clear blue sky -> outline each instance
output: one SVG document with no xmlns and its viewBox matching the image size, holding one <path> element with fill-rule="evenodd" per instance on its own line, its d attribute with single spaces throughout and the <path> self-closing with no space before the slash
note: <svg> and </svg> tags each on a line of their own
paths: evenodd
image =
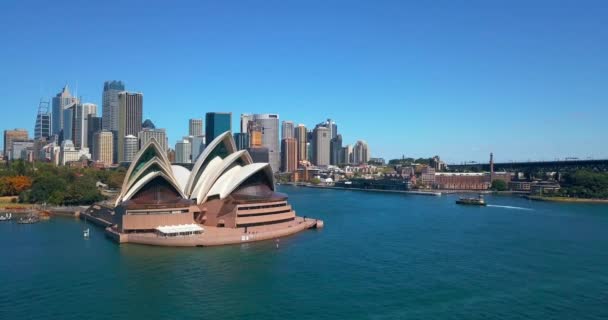
<svg viewBox="0 0 608 320">
<path fill-rule="evenodd" d="M 144 116 L 168 130 L 171 144 L 187 132 L 187 120 L 210 111 L 231 111 L 235 128 L 241 113 L 278 113 L 282 119 L 311 126 L 329 117 L 336 120 L 347 144 L 362 138 L 369 143 L 373 156 L 392 158 L 404 155 L 416 157 L 439 155 L 449 162 L 486 161 L 491 150 L 498 161 L 562 158 L 566 156 L 608 158 L 608 2 L 602 1 L 330 1 L 62 1 L 3 0 L 0 4 L 0 129 L 24 127 L 32 131 L 39 98 L 55 95 L 66 82 L 86 101 L 100 104 L 103 80 L 125 80 L 128 90 L 144 92 Z"/>
</svg>

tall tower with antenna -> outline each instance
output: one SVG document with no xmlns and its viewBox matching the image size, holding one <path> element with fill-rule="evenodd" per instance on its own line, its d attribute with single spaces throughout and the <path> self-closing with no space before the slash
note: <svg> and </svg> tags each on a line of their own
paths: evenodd
<svg viewBox="0 0 608 320">
<path fill-rule="evenodd" d="M 45 101 L 41 98 L 39 105 L 37 114 L 36 119 L 34 131 L 34 139 L 38 140 L 44 137 L 44 138 L 49 139 L 51 136 L 51 119 L 52 115 L 50 111 L 50 101 Z"/>
</svg>

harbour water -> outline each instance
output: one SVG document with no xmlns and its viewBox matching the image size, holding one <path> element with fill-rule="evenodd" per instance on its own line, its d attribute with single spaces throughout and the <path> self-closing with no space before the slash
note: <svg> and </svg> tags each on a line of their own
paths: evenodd
<svg viewBox="0 0 608 320">
<path fill-rule="evenodd" d="M 457 206 L 454 202 L 458 195 L 435 197 L 315 189 L 281 186 L 281 191 L 288 193 L 298 214 L 324 219 L 325 229 L 308 231 L 280 240 L 278 249 L 273 241 L 242 245 L 207 248 L 166 248 L 116 244 L 105 238 L 102 230 L 75 219 L 58 218 L 31 225 L 0 222 L 0 319 L 265 319 L 270 318 L 293 319 L 608 319 L 608 205 L 537 202 L 509 196 L 487 196 L 488 207 Z M 83 239 L 83 229 L 90 229 L 89 239 Z"/>
</svg>

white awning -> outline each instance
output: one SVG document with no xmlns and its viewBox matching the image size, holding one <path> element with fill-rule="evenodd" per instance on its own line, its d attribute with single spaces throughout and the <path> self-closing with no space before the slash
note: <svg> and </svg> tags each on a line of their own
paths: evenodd
<svg viewBox="0 0 608 320">
<path fill-rule="evenodd" d="M 172 234 L 186 232 L 202 232 L 203 228 L 196 224 L 184 224 L 182 225 L 160 226 L 156 228 L 156 230 L 162 233 L 167 234 Z"/>
</svg>

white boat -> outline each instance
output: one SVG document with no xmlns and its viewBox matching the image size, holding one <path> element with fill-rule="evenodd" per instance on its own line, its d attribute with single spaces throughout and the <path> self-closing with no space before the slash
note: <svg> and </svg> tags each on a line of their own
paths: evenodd
<svg viewBox="0 0 608 320">
<path fill-rule="evenodd" d="M 89 228 L 88 228 L 84 230 L 83 233 L 84 238 L 89 238 L 90 232 Z"/>
<path fill-rule="evenodd" d="M 7 213 L 7 214 L 0 216 L 0 221 L 8 221 L 12 219 L 12 215 L 11 213 Z"/>
</svg>

